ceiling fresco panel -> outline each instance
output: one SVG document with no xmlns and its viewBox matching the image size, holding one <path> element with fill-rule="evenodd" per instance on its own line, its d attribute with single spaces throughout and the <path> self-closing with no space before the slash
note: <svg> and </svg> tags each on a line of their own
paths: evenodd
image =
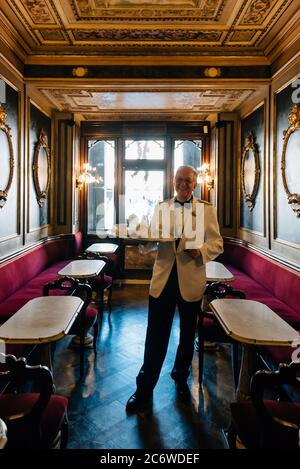
<svg viewBox="0 0 300 469">
<path fill-rule="evenodd" d="M 87 90 L 71 89 L 46 89 L 41 87 L 40 90 L 56 107 L 62 111 L 68 110 L 75 113 L 106 112 L 119 112 L 127 110 L 149 110 L 169 112 L 176 111 L 188 112 L 192 111 L 220 112 L 231 112 L 256 90 L 252 89 L 222 89 L 205 89 L 205 91 L 191 92 L 187 93 L 183 92 L 115 92 L 110 91 L 106 92 L 91 89 Z"/>
<path fill-rule="evenodd" d="M 284 3 L 290 3 L 291 0 L 252 0 L 241 17 L 239 24 L 244 25 L 262 25 L 270 13 L 273 15 L 279 8 L 281 8 Z"/>
<path fill-rule="evenodd" d="M 17 8 L 21 10 L 24 8 L 26 12 L 30 18 L 33 24 L 56 24 L 57 22 L 53 13 L 50 8 L 48 4 L 45 0 L 21 0 L 23 1 L 18 0 L 14 1 L 14 0 L 12 2 Z"/>
<path fill-rule="evenodd" d="M 72 9 L 77 20 L 81 21 L 86 20 L 105 19 L 115 19 L 119 20 L 123 18 L 131 19 L 135 21 L 147 21 L 147 19 L 160 19 L 175 18 L 180 21 L 184 18 L 207 20 L 218 20 L 226 3 L 233 1 L 231 0 L 147 0 L 123 0 L 118 1 L 93 0 L 70 0 Z"/>
</svg>

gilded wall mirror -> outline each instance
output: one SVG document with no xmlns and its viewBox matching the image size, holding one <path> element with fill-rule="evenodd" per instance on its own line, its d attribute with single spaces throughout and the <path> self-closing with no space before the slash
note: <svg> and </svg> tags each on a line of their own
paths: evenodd
<svg viewBox="0 0 300 469">
<path fill-rule="evenodd" d="M 0 209 L 4 206 L 7 200 L 9 190 L 11 186 L 13 178 L 14 168 L 14 160 L 12 138 L 10 132 L 10 128 L 5 122 L 7 117 L 7 113 L 0 102 L 0 169 L 1 167 L 0 176 Z"/>
<path fill-rule="evenodd" d="M 300 217 L 300 191 L 299 187 L 300 171 L 300 160 L 299 156 L 300 140 L 300 105 L 294 105 L 291 109 L 289 117 L 290 125 L 288 129 L 283 132 L 284 136 L 284 141 L 281 162 L 281 172 L 284 189 L 287 196 L 288 202 L 291 206 L 297 217 Z"/>
<path fill-rule="evenodd" d="M 243 196 L 246 203 L 250 211 L 252 211 L 254 207 L 255 203 L 255 199 L 257 195 L 259 183 L 260 169 L 259 160 L 259 156 L 256 144 L 254 142 L 254 137 L 253 132 L 250 132 L 245 140 L 245 145 L 243 149 L 242 155 L 241 174 L 241 183 Z"/>
<path fill-rule="evenodd" d="M 50 163 L 50 150 L 47 144 L 47 136 L 43 130 L 42 130 L 39 137 L 39 141 L 35 148 L 33 160 L 33 175 L 35 188 L 37 196 L 37 200 L 40 207 L 42 207 L 46 200 L 50 184 L 50 176 L 51 172 Z"/>
</svg>

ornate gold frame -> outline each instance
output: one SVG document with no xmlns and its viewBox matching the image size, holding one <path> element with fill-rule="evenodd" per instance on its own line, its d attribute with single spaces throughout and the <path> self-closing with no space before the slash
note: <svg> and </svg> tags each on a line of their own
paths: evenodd
<svg viewBox="0 0 300 469">
<path fill-rule="evenodd" d="M 252 211 L 254 207 L 255 203 L 255 199 L 257 195 L 259 183 L 260 171 L 259 158 L 259 154 L 257 148 L 257 146 L 254 141 L 254 135 L 251 130 L 245 140 L 245 145 L 243 149 L 242 157 L 241 170 L 241 181 L 243 196 L 247 204 L 250 211 Z M 253 189 L 251 193 L 247 193 L 245 185 L 245 163 L 247 154 L 251 149 L 254 155 L 255 167 L 255 177 L 254 182 Z"/>
<path fill-rule="evenodd" d="M 47 135 L 42 129 L 39 136 L 39 141 L 35 148 L 33 160 L 33 174 L 34 182 L 37 198 L 38 203 L 41 208 L 43 206 L 46 200 L 50 184 L 51 169 L 50 164 L 50 150 L 47 144 Z M 45 190 L 42 191 L 39 180 L 39 168 L 38 161 L 39 155 L 41 148 L 44 148 L 46 154 L 47 160 L 47 181 Z"/>
<path fill-rule="evenodd" d="M 10 127 L 5 123 L 7 117 L 7 113 L 1 103 L 0 105 L 0 128 L 6 135 L 9 147 L 9 174 L 8 181 L 6 186 L 2 191 L 0 188 L 0 209 L 4 206 L 7 200 L 8 194 L 12 183 L 14 170 L 14 161 L 13 148 L 12 139 L 10 131 Z"/>
<path fill-rule="evenodd" d="M 284 138 L 281 161 L 281 172 L 283 185 L 288 199 L 288 204 L 292 204 L 292 209 L 295 213 L 297 217 L 300 217 L 300 194 L 295 193 L 291 193 L 288 187 L 286 176 L 286 151 L 288 142 L 290 137 L 292 133 L 300 129 L 300 105 L 294 105 L 291 109 L 289 117 L 290 125 L 288 129 L 283 132 Z"/>
</svg>

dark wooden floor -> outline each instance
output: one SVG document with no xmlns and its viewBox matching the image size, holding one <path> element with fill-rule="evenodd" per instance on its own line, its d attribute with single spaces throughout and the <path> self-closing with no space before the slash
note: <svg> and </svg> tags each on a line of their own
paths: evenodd
<svg viewBox="0 0 300 469">
<path fill-rule="evenodd" d="M 55 357 L 54 375 L 56 386 L 56 393 L 69 397 L 69 441 L 68 448 L 121 449 L 159 449 L 163 448 L 182 449 L 224 448 L 221 431 L 229 422 L 229 404 L 234 398 L 229 346 L 224 346 L 220 352 L 211 352 L 205 354 L 205 375 L 203 384 L 200 389 L 197 381 L 197 355 L 195 351 L 192 371 L 189 381 L 192 392 L 192 403 L 186 404 L 177 401 L 174 383 L 169 374 L 172 368 L 178 337 L 178 319 L 176 314 L 167 356 L 158 384 L 155 389 L 152 410 L 128 417 L 125 411 L 126 401 L 135 389 L 135 377 L 142 363 L 147 314 L 148 285 L 126 285 L 120 288 L 115 288 L 113 294 L 113 310 L 110 319 L 106 311 L 101 328 L 96 361 L 92 350 L 87 350 L 85 376 L 83 382 L 78 385 L 79 361 L 78 352 L 68 347 L 71 337 L 65 339 L 59 343 Z"/>
</svg>

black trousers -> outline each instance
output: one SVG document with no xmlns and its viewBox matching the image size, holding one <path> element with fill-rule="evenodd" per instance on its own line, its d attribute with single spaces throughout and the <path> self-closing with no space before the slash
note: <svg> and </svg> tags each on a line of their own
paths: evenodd
<svg viewBox="0 0 300 469">
<path fill-rule="evenodd" d="M 171 374 L 172 378 L 176 380 L 186 380 L 189 375 L 189 371 L 191 363 L 193 357 L 195 333 L 197 322 L 197 317 L 201 312 L 201 301 L 193 302 L 188 302 L 183 299 L 180 293 L 178 282 L 177 269 L 175 261 L 167 283 L 159 298 L 149 297 L 148 323 L 145 343 L 144 362 L 136 380 L 137 382 L 137 390 L 143 394 L 151 392 L 154 388 L 158 380 L 160 373 L 167 351 L 176 305 L 178 306 L 180 321 L 180 337 L 174 365 Z"/>
</svg>

